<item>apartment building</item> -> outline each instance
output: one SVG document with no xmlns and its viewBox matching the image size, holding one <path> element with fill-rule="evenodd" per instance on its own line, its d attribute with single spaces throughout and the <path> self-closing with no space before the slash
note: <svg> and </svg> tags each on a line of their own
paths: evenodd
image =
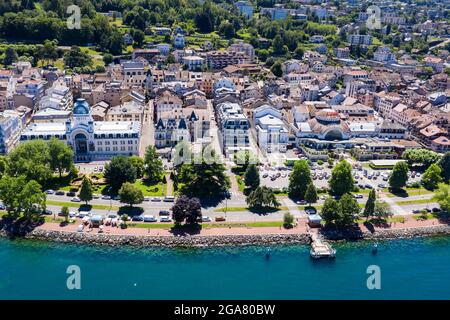
<svg viewBox="0 0 450 320">
<path fill-rule="evenodd" d="M 18 113 L 12 110 L 7 110 L 0 113 L 0 154 L 7 154 L 16 144 L 19 140 L 22 126 L 21 118 Z"/>
<path fill-rule="evenodd" d="M 351 34 L 349 36 L 348 34 L 347 41 L 348 41 L 350 45 L 371 45 L 373 40 L 372 36 L 370 35 Z"/>
<path fill-rule="evenodd" d="M 227 157 L 231 157 L 234 153 L 245 150 L 249 150 L 250 146 L 249 137 L 250 123 L 246 116 L 244 115 L 242 107 L 236 103 L 225 102 L 217 105 L 216 108 L 217 122 L 219 129 L 219 139 L 223 153 Z"/>
<path fill-rule="evenodd" d="M 122 71 L 124 82 L 127 86 L 131 87 L 136 86 L 144 86 L 146 79 L 146 74 L 143 61 L 131 60 L 133 61 L 128 61 L 122 62 L 121 67 L 122 65 Z"/>
<path fill-rule="evenodd" d="M 209 69 L 222 69 L 230 65 L 235 65 L 239 64 L 250 63 L 248 56 L 244 52 L 238 51 L 210 51 L 205 54 L 206 63 Z"/>
</svg>

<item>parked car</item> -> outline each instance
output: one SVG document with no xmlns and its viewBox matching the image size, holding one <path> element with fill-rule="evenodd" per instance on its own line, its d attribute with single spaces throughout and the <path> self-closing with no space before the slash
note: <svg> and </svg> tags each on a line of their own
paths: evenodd
<svg viewBox="0 0 450 320">
<path fill-rule="evenodd" d="M 144 199 L 144 201 L 150 201 L 151 198 L 147 196 L 145 196 Z"/>
<path fill-rule="evenodd" d="M 172 219 L 169 217 L 160 217 L 160 222 L 172 222 Z"/>
<path fill-rule="evenodd" d="M 71 200 L 73 202 L 81 202 L 80 198 L 75 196 L 76 197 L 72 197 Z"/>
<path fill-rule="evenodd" d="M 304 200 L 301 200 L 296 202 L 298 205 L 306 205 L 307 203 L 308 202 Z"/>
<path fill-rule="evenodd" d="M 215 221 L 217 222 L 221 222 L 226 221 L 225 217 L 221 216 L 217 216 L 219 217 L 215 217 Z"/>
<path fill-rule="evenodd" d="M 6 208 L 4 204 L 2 203 L 0 203 L 0 210 L 6 210 Z"/>
<path fill-rule="evenodd" d="M 56 192 L 52 189 L 49 189 L 44 191 L 46 194 L 53 194 Z"/>
<path fill-rule="evenodd" d="M 67 191 L 66 196 L 71 197 L 75 197 L 76 195 L 76 193 L 72 191 L 69 192 L 68 193 Z"/>
<path fill-rule="evenodd" d="M 51 215 L 54 213 L 50 210 L 48 209 L 44 209 L 46 210 L 43 210 L 41 214 L 44 215 Z"/>
<path fill-rule="evenodd" d="M 317 212 L 317 210 L 315 208 L 311 207 L 308 208 L 307 209 L 306 207 L 305 212 L 310 215 L 318 213 Z"/>
<path fill-rule="evenodd" d="M 212 222 L 212 219 L 208 216 L 202 216 L 202 222 Z"/>
<path fill-rule="evenodd" d="M 164 198 L 164 202 L 173 202 L 175 201 L 175 197 L 173 196 L 167 196 Z"/>
<path fill-rule="evenodd" d="M 78 224 L 77 231 L 78 232 L 83 232 L 84 226 L 85 225 L 81 224 L 79 226 Z"/>
<path fill-rule="evenodd" d="M 141 216 L 133 216 L 131 219 L 131 221 L 144 221 L 144 218 Z"/>
<path fill-rule="evenodd" d="M 94 194 L 92 195 L 93 199 L 99 199 L 100 197 L 100 195 L 96 194 Z"/>
<path fill-rule="evenodd" d="M 369 189 L 373 189 L 373 186 L 369 184 L 367 184 L 366 183 L 365 188 Z"/>
<path fill-rule="evenodd" d="M 417 214 L 421 213 L 421 210 L 417 209 L 413 210 L 412 211 L 413 214 Z"/>
<path fill-rule="evenodd" d="M 143 221 L 146 222 L 157 222 L 157 219 L 152 215 L 144 215 L 143 217 Z"/>
<path fill-rule="evenodd" d="M 111 198 L 111 197 L 107 195 L 103 195 L 102 194 L 101 199 L 106 200 L 110 200 Z"/>
<path fill-rule="evenodd" d="M 169 216 L 170 214 L 171 213 L 167 210 L 160 210 L 159 213 L 160 216 Z"/>
<path fill-rule="evenodd" d="M 354 197 L 355 199 L 359 199 L 363 198 L 363 195 L 361 194 L 355 194 Z"/>
<path fill-rule="evenodd" d="M 433 209 L 432 207 L 432 212 L 435 213 L 437 213 L 441 211 L 441 209 L 436 207 L 434 207 Z"/>
<path fill-rule="evenodd" d="M 55 195 L 63 195 L 61 196 L 65 195 L 65 191 L 61 190 L 59 190 L 55 192 Z"/>
<path fill-rule="evenodd" d="M 159 197 L 152 197 L 151 200 L 153 202 L 159 202 L 163 200 Z"/>
</svg>

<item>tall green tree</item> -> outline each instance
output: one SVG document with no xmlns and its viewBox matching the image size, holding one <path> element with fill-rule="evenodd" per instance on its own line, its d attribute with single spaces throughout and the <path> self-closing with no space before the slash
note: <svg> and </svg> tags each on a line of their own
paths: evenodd
<svg viewBox="0 0 450 320">
<path fill-rule="evenodd" d="M 61 209 L 61 215 L 63 216 L 66 223 L 68 222 L 70 213 L 69 208 L 67 206 L 63 206 Z"/>
<path fill-rule="evenodd" d="M 283 75 L 282 66 L 280 61 L 276 61 L 271 67 L 270 69 L 273 74 L 277 77 L 281 77 Z"/>
<path fill-rule="evenodd" d="M 13 47 L 7 47 L 4 54 L 3 64 L 6 66 L 8 66 L 12 64 L 18 60 L 18 55 L 16 51 Z"/>
<path fill-rule="evenodd" d="M 116 156 L 111 158 L 111 161 L 105 165 L 104 177 L 106 181 L 112 189 L 113 192 L 117 192 L 125 182 L 135 182 L 137 176 L 136 169 L 133 164 L 130 158 L 123 156 Z"/>
<path fill-rule="evenodd" d="M 431 164 L 436 163 L 440 160 L 440 155 L 435 152 L 431 150 L 425 149 L 408 149 L 402 154 L 402 158 L 405 159 L 410 167 L 415 166 L 419 166 L 423 168 L 428 168 Z"/>
<path fill-rule="evenodd" d="M 392 216 L 391 208 L 388 203 L 387 203 L 384 201 L 377 201 L 375 202 L 374 211 L 374 215 L 377 219 L 381 220 L 385 220 Z"/>
<path fill-rule="evenodd" d="M 60 140 L 53 137 L 48 143 L 49 156 L 50 162 L 50 168 L 54 171 L 58 171 L 60 178 L 63 172 L 69 172 L 71 168 L 72 168 L 74 164 L 73 159 L 73 151 L 67 144 Z"/>
<path fill-rule="evenodd" d="M 82 182 L 81 187 L 79 193 L 79 197 L 81 201 L 85 201 L 86 204 L 93 199 L 93 192 L 91 180 L 86 176 L 84 176 Z"/>
<path fill-rule="evenodd" d="M 449 183 L 450 181 L 450 152 L 446 152 L 439 162 L 439 166 L 441 167 L 442 171 L 442 177 L 444 181 L 444 182 Z"/>
<path fill-rule="evenodd" d="M 348 226 L 354 223 L 356 218 L 360 212 L 360 208 L 358 203 L 350 193 L 345 193 L 339 201 L 339 217 L 337 220 L 337 224 L 342 227 Z"/>
<path fill-rule="evenodd" d="M 286 212 L 283 216 L 283 224 L 284 228 L 288 229 L 293 227 L 294 225 L 295 216 L 288 212 Z"/>
<path fill-rule="evenodd" d="M 125 182 L 121 187 L 119 191 L 120 201 L 121 203 L 125 203 L 129 205 L 131 207 L 134 205 L 142 203 L 144 200 L 144 196 L 142 190 L 133 184 L 129 182 Z"/>
<path fill-rule="evenodd" d="M 329 185 L 332 193 L 340 196 L 344 194 L 352 191 L 354 187 L 354 181 L 352 173 L 352 168 L 350 164 L 344 160 L 340 160 L 334 168 L 332 172 L 330 182 L 329 180 Z"/>
<path fill-rule="evenodd" d="M 77 67 L 80 68 L 93 65 L 92 64 L 92 59 L 89 54 L 86 53 L 81 50 L 80 47 L 76 46 L 72 46 L 69 52 L 67 52 L 64 56 L 64 63 L 66 67 L 72 69 Z"/>
<path fill-rule="evenodd" d="M 5 175 L 0 180 L 0 198 L 5 206 L 8 216 L 12 219 L 18 219 L 22 214 L 24 218 L 29 221 L 36 221 L 39 219 L 40 215 L 45 208 L 46 200 L 46 195 L 42 192 L 41 187 L 36 181 L 32 180 L 28 181 L 24 176 L 14 177 Z"/>
<path fill-rule="evenodd" d="M 140 157 L 136 155 L 130 157 L 131 162 L 135 168 L 136 170 L 136 174 L 137 178 L 142 178 L 144 174 L 145 170 L 145 167 L 144 160 Z"/>
<path fill-rule="evenodd" d="M 438 184 L 442 182 L 443 180 L 442 175 L 442 171 L 441 167 L 437 164 L 433 162 L 424 173 L 421 180 L 425 188 L 429 190 L 433 190 L 437 188 Z"/>
<path fill-rule="evenodd" d="M 276 208 L 280 206 L 280 204 L 277 199 L 272 189 L 268 187 L 264 186 L 260 186 L 256 188 L 256 189 L 252 191 L 246 199 L 247 205 L 251 208 L 262 208 L 269 207 Z"/>
<path fill-rule="evenodd" d="M 201 211 L 201 206 L 200 202 L 198 198 L 190 198 L 182 194 L 176 201 L 172 208 L 172 217 L 176 225 L 181 225 L 184 221 L 188 224 L 196 224 L 202 216 Z"/>
<path fill-rule="evenodd" d="M 8 166 L 9 166 L 8 162 L 8 158 L 9 157 L 0 155 L 0 178 L 5 174 L 8 172 Z"/>
<path fill-rule="evenodd" d="M 391 189 L 396 190 L 403 188 L 408 180 L 408 171 L 409 171 L 407 163 L 402 161 L 403 162 L 400 162 L 396 163 L 393 169 L 389 178 L 389 184 Z"/>
<path fill-rule="evenodd" d="M 317 195 L 317 191 L 313 183 L 310 183 L 307 188 L 305 194 L 305 202 L 306 200 L 311 207 L 312 202 L 313 203 L 316 203 L 317 201 L 318 196 Z"/>
<path fill-rule="evenodd" d="M 433 199 L 435 201 L 440 205 L 441 210 L 445 212 L 450 213 L 450 185 L 442 183 L 438 185 L 438 189 L 435 192 Z"/>
<path fill-rule="evenodd" d="M 370 217 L 374 216 L 375 205 L 376 197 L 376 193 L 374 189 L 371 189 L 371 190 L 369 194 L 368 199 L 366 203 L 364 208 L 363 215 L 366 219 L 367 221 Z"/>
<path fill-rule="evenodd" d="M 8 154 L 9 160 L 8 173 L 13 176 L 17 176 L 24 175 L 27 181 L 34 180 L 43 185 L 45 185 L 53 175 L 53 171 L 50 166 L 51 161 L 50 157 L 48 144 L 42 140 L 34 140 L 21 143 Z"/>
<path fill-rule="evenodd" d="M 322 208 L 321 212 L 321 216 L 327 225 L 334 224 L 335 222 L 339 217 L 339 204 L 337 201 L 330 197 L 328 197 L 325 201 Z"/>
<path fill-rule="evenodd" d="M 304 199 L 307 187 L 312 182 L 311 173 L 307 160 L 300 160 L 295 162 L 293 169 L 289 177 L 289 196 L 293 198 Z"/>
<path fill-rule="evenodd" d="M 164 170 L 163 167 L 162 161 L 159 159 L 158 155 L 154 146 L 151 146 L 147 147 L 144 159 L 145 171 L 146 176 L 148 180 L 155 183 L 160 181 Z"/>
<path fill-rule="evenodd" d="M 259 170 L 255 164 L 250 164 L 252 165 L 249 165 L 245 173 L 244 178 L 245 185 L 247 186 L 252 190 L 256 189 L 260 184 L 260 181 Z"/>
<path fill-rule="evenodd" d="M 191 197 L 215 197 L 220 196 L 230 188 L 230 182 L 228 176 L 227 177 L 225 167 L 219 160 L 213 151 L 210 159 L 207 162 L 203 156 L 201 160 L 194 160 L 190 163 L 185 163 L 179 168 L 176 179 L 178 183 L 182 183 L 182 187 L 180 189 L 181 193 Z"/>
<path fill-rule="evenodd" d="M 24 218 L 29 221 L 38 221 L 42 212 L 46 207 L 46 194 L 43 192 L 40 184 L 33 180 L 31 180 L 24 185 L 19 197 L 21 203 L 20 205 Z"/>
</svg>

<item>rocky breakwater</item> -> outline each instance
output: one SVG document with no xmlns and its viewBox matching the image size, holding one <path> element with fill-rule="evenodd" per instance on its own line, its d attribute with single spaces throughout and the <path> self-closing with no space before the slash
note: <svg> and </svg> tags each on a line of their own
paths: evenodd
<svg viewBox="0 0 450 320">
<path fill-rule="evenodd" d="M 36 229 L 25 236 L 26 239 L 43 240 L 67 243 L 76 243 L 118 246 L 126 245 L 147 247 L 148 246 L 185 247 L 197 247 L 220 246 L 236 245 L 281 244 L 308 244 L 310 240 L 308 235 L 304 234 L 240 235 L 206 236 L 144 236 L 122 235 L 100 234 L 77 233 L 61 231 L 49 231 Z"/>
<path fill-rule="evenodd" d="M 375 232 L 363 231 L 365 232 L 359 231 L 335 231 L 325 230 L 321 233 L 326 239 L 331 241 L 350 240 L 372 240 L 395 239 L 400 239 L 431 236 L 436 235 L 450 235 L 450 226 L 445 224 L 443 225 L 428 226 L 409 228 L 381 229 L 377 229 Z"/>
</svg>

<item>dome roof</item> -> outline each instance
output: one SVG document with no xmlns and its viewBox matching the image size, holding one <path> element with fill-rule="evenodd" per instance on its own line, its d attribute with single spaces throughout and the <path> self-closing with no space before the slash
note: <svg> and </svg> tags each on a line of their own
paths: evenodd
<svg viewBox="0 0 450 320">
<path fill-rule="evenodd" d="M 76 100 L 76 101 L 73 108 L 73 114 L 76 115 L 85 115 L 89 114 L 89 105 L 85 100 L 85 99 L 80 98 Z"/>
<path fill-rule="evenodd" d="M 316 118 L 321 121 L 328 122 L 339 122 L 340 120 L 339 114 L 334 110 L 332 109 L 324 109 L 316 113 Z"/>
</svg>

